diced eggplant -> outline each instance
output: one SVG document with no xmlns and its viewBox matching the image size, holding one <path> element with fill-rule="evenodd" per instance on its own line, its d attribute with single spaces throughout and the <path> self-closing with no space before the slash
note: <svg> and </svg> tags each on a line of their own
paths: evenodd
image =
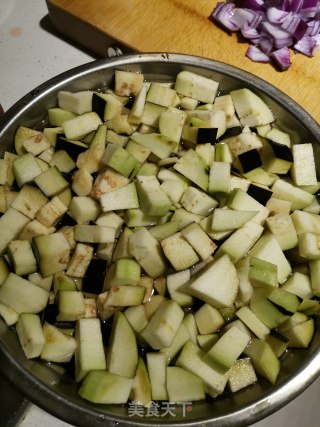
<svg viewBox="0 0 320 427">
<path fill-rule="evenodd" d="M 275 156 L 276 157 L 280 159 L 286 160 L 290 162 L 293 162 L 293 155 L 291 150 L 287 145 L 278 143 L 273 141 L 270 141 L 269 143 L 273 149 Z"/>
<path fill-rule="evenodd" d="M 238 160 L 239 158 L 244 173 L 248 172 L 261 166 L 263 164 L 262 163 L 259 152 L 257 149 L 253 149 L 245 152 L 238 155 Z"/>
<path fill-rule="evenodd" d="M 265 206 L 268 201 L 269 200 L 273 193 L 273 192 L 268 189 L 264 188 L 261 186 L 250 184 L 247 193 L 256 200 L 264 206 Z"/>
<path fill-rule="evenodd" d="M 77 116 L 76 115 L 76 114 L 59 107 L 48 108 L 48 114 L 49 124 L 52 126 L 62 126 L 63 123 L 67 120 L 69 120 Z"/>
<path fill-rule="evenodd" d="M 105 260 L 94 258 L 92 258 L 87 269 L 84 277 L 82 283 L 82 291 L 85 293 L 100 294 L 103 290 L 105 277 L 107 269 L 107 264 Z"/>
<path fill-rule="evenodd" d="M 68 140 L 65 136 L 64 134 L 58 134 L 56 142 L 55 151 L 56 152 L 62 150 L 66 151 L 73 161 L 76 161 L 79 154 L 83 152 L 88 149 L 88 145 L 80 141 Z"/>
</svg>

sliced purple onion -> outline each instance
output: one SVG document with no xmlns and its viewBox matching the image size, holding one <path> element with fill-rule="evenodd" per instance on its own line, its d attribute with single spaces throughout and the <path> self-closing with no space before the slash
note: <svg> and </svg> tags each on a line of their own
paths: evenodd
<svg viewBox="0 0 320 427">
<path fill-rule="evenodd" d="M 249 46 L 246 52 L 246 56 L 248 57 L 252 60 L 256 62 L 269 63 L 270 61 L 270 57 L 259 49 L 258 47 L 254 46 L 250 45 L 252 46 Z"/>
<path fill-rule="evenodd" d="M 314 37 L 314 38 L 316 42 L 316 44 L 313 49 L 312 54 L 314 57 L 319 51 L 320 53 L 320 34 L 318 34 L 318 35 Z"/>
<path fill-rule="evenodd" d="M 289 12 L 281 10 L 275 7 L 269 7 L 266 12 L 266 14 L 267 18 L 270 23 L 281 24 L 285 19 L 288 16 Z"/>
<path fill-rule="evenodd" d="M 313 21 L 307 24 L 308 26 L 308 28 L 305 34 L 305 35 L 312 36 L 316 36 L 320 34 L 320 20 L 316 21 Z"/>
<path fill-rule="evenodd" d="M 288 48 L 284 47 L 282 48 L 272 52 L 270 55 L 271 58 L 282 72 L 286 70 L 290 67 L 291 63 L 290 56 L 290 52 Z"/>
<path fill-rule="evenodd" d="M 261 0 L 243 0 L 241 3 L 241 7 L 244 8 L 256 11 L 264 11 L 266 10 L 265 1 Z"/>
<path fill-rule="evenodd" d="M 281 24 L 281 28 L 282 28 L 291 34 L 295 39 L 299 40 L 305 35 L 307 30 L 308 30 L 308 26 L 307 23 L 297 16 L 290 12 L 288 15 Z"/>
<path fill-rule="evenodd" d="M 295 44 L 293 46 L 295 50 L 309 57 L 313 56 L 312 55 L 313 50 L 316 45 L 316 41 L 314 37 L 306 36 L 305 36 Z"/>
<path fill-rule="evenodd" d="M 235 9 L 235 5 L 234 3 L 230 3 L 218 2 L 216 7 L 211 14 L 209 18 L 212 22 L 216 21 L 222 25 L 227 29 L 231 31 L 238 31 L 239 27 L 232 23 L 230 20 L 234 13 Z"/>
<path fill-rule="evenodd" d="M 261 30 L 264 35 L 268 35 L 271 37 L 273 37 L 274 43 L 275 48 L 279 49 L 283 47 L 291 46 L 293 42 L 292 37 L 290 33 L 282 29 L 281 27 L 271 23 L 264 21 L 261 26 Z"/>
<path fill-rule="evenodd" d="M 231 32 L 240 32 L 243 37 L 251 43 L 245 55 L 254 61 L 265 62 L 272 60 L 277 67 L 284 72 L 291 64 L 289 47 L 293 48 L 296 52 L 300 52 L 307 56 L 314 56 L 320 49 L 320 0 L 227 0 L 223 2 L 218 2 L 209 19 L 216 23 L 218 23 Z"/>
<path fill-rule="evenodd" d="M 320 9 L 319 8 L 318 0 L 304 0 L 303 3 L 301 10 L 301 14 L 302 14 L 304 18 L 311 18 L 315 17 L 316 11 Z"/>
<path fill-rule="evenodd" d="M 273 40 L 272 38 L 268 37 L 261 36 L 260 39 L 260 48 L 265 54 L 269 55 L 273 49 L 274 45 Z"/>
<path fill-rule="evenodd" d="M 233 15 L 230 19 L 230 22 L 237 26 L 241 29 L 242 28 L 256 28 L 262 22 L 263 18 L 264 17 L 260 14 L 254 11 L 247 9 L 237 9 Z"/>
</svg>

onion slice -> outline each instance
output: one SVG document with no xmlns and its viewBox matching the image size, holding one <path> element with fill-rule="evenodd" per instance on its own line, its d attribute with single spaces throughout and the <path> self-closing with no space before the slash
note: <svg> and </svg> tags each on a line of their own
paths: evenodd
<svg viewBox="0 0 320 427">
<path fill-rule="evenodd" d="M 266 63 L 271 62 L 281 71 L 287 70 L 291 64 L 289 48 L 301 53 L 309 57 L 314 56 L 320 49 L 320 0 L 239 0 L 227 0 L 223 2 L 218 2 L 216 7 L 212 12 L 209 18 L 212 22 L 220 24 L 230 32 L 239 32 L 250 44 L 245 56 L 254 61 Z"/>
</svg>

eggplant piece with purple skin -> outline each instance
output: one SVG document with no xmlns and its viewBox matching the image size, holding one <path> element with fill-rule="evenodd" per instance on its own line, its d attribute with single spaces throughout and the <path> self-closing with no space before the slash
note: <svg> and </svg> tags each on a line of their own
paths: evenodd
<svg viewBox="0 0 320 427">
<path fill-rule="evenodd" d="M 273 192 L 267 189 L 257 185 L 251 184 L 250 183 L 247 193 L 256 200 L 264 206 L 265 206 L 268 201 L 270 198 L 272 196 Z"/>
<path fill-rule="evenodd" d="M 95 294 L 99 294 L 103 292 L 104 283 L 107 266 L 107 262 L 102 259 L 94 258 L 91 260 L 85 275 L 82 281 L 82 291 Z"/>
<path fill-rule="evenodd" d="M 269 140 L 269 142 L 273 149 L 275 157 L 280 159 L 285 160 L 292 162 L 293 162 L 293 156 L 291 150 L 287 145 L 278 143 L 273 141 Z"/>
<path fill-rule="evenodd" d="M 197 144 L 203 144 L 208 143 L 215 144 L 217 141 L 216 137 L 217 135 L 217 128 L 200 128 L 198 129 L 197 138 Z"/>
<path fill-rule="evenodd" d="M 262 163 L 259 153 L 257 149 L 253 149 L 242 153 L 238 155 L 238 158 L 241 164 L 244 173 L 246 173 L 263 165 L 262 164 Z"/>
<path fill-rule="evenodd" d="M 59 134 L 57 136 L 55 151 L 62 150 L 66 151 L 71 158 L 75 161 L 77 160 L 79 154 L 87 150 L 88 149 L 88 145 L 80 141 L 72 141 L 65 138 L 65 135 Z"/>
</svg>

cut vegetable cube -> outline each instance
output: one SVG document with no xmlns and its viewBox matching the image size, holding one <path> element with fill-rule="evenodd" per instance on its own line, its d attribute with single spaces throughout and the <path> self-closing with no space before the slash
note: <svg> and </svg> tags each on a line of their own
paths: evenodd
<svg viewBox="0 0 320 427">
<path fill-rule="evenodd" d="M 129 251 L 134 257 L 137 261 L 150 277 L 155 278 L 160 276 L 165 273 L 167 267 L 166 266 L 164 257 L 162 252 L 160 243 L 151 235 L 147 229 L 143 228 L 138 231 L 129 237 Z"/>
<path fill-rule="evenodd" d="M 15 273 L 20 276 L 28 275 L 28 274 L 36 272 L 37 268 L 36 258 L 35 258 L 30 242 L 26 240 L 14 240 L 9 243 L 7 250 L 11 265 L 12 265 Z"/>
<path fill-rule="evenodd" d="M 227 382 L 228 376 L 227 374 L 223 374 L 217 370 L 213 368 L 203 361 L 203 358 L 205 354 L 198 346 L 194 344 L 189 340 L 184 346 L 177 360 L 176 365 L 185 369 L 192 373 L 201 378 L 205 385 L 206 393 L 213 397 L 215 397 L 223 392 Z"/>
<path fill-rule="evenodd" d="M 76 117 L 76 114 L 59 107 L 54 107 L 52 108 L 48 108 L 48 116 L 49 124 L 52 126 L 58 126 L 58 127 L 62 126 L 64 122 L 73 118 Z"/>
<path fill-rule="evenodd" d="M 131 183 L 108 193 L 103 194 L 100 196 L 100 200 L 102 211 L 105 212 L 113 210 L 132 209 L 139 208 L 139 202 L 137 194 L 136 187 L 134 182 Z"/>
<path fill-rule="evenodd" d="M 70 361 L 76 349 L 76 342 L 74 338 L 66 335 L 57 328 L 49 323 L 45 322 L 43 326 L 43 332 L 45 339 L 45 343 L 42 349 L 40 356 L 43 360 L 50 362 L 64 363 Z"/>
<path fill-rule="evenodd" d="M 60 108 L 70 111 L 76 114 L 82 114 L 88 112 L 92 110 L 92 99 L 93 91 L 83 91 L 72 93 L 74 92 L 62 91 L 58 91 L 58 104 Z"/>
<path fill-rule="evenodd" d="M 150 405 L 151 399 L 151 387 L 148 373 L 145 362 L 141 357 L 139 357 L 136 372 L 133 381 L 132 387 L 129 398 L 133 403 L 147 407 Z"/>
<path fill-rule="evenodd" d="M 170 402 L 177 402 L 194 401 L 203 400 L 205 397 L 205 389 L 202 379 L 185 369 L 176 366 L 167 367 L 167 383 L 168 397 Z"/>
<path fill-rule="evenodd" d="M 195 320 L 200 334 L 211 334 L 217 332 L 225 323 L 224 319 L 217 308 L 213 307 L 209 304 L 206 303 L 200 307 L 194 314 Z"/>
<path fill-rule="evenodd" d="M 77 345 L 75 352 L 75 373 L 76 381 L 80 381 L 91 371 L 97 371 L 106 369 L 106 360 L 103 345 L 100 323 L 99 319 L 79 319 L 77 322 L 75 336 Z"/>
<path fill-rule="evenodd" d="M 38 236 L 33 239 L 36 256 L 38 259 L 38 263 L 40 271 L 43 276 L 48 276 L 57 272 L 65 270 L 67 267 L 69 262 L 71 249 L 69 244 L 66 238 L 62 232 L 61 232 L 43 236 Z"/>
<path fill-rule="evenodd" d="M 275 238 L 271 233 L 266 232 L 262 236 L 252 248 L 250 252 L 250 257 L 255 257 L 277 265 L 277 271 L 278 281 L 280 284 L 284 282 L 291 272 L 292 271 L 291 266 L 284 254 L 278 242 Z"/>
<path fill-rule="evenodd" d="M 183 207 L 189 212 L 199 215 L 207 216 L 213 209 L 217 207 L 218 201 L 203 191 L 201 191 L 195 187 L 189 186 L 185 191 L 182 196 L 180 202 Z"/>
<path fill-rule="evenodd" d="M 115 285 L 111 286 L 109 290 L 106 298 L 105 305 L 110 306 L 116 307 L 121 306 L 119 307 L 134 306 L 139 305 L 143 302 L 146 290 L 143 286 L 131 285 L 125 284 L 127 285 Z"/>
<path fill-rule="evenodd" d="M 153 349 L 159 349 L 170 346 L 181 324 L 184 315 L 183 311 L 175 301 L 171 300 L 167 301 L 163 301 L 155 313 L 150 320 L 146 328 L 142 331 L 141 335 Z"/>
<path fill-rule="evenodd" d="M 23 313 L 22 312 L 16 325 L 16 329 L 20 344 L 25 354 L 28 359 L 34 358 L 40 356 L 42 350 L 45 343 L 45 338 L 42 329 L 40 318 L 37 314 Z"/>
<path fill-rule="evenodd" d="M 107 370 L 112 374 L 121 375 L 122 377 L 133 378 L 135 374 L 138 361 L 138 354 L 136 338 L 133 330 L 128 321 L 123 313 L 119 311 L 115 313 L 112 326 L 111 337 L 107 353 Z"/>
<path fill-rule="evenodd" d="M 64 132 L 66 138 L 72 140 L 80 140 L 88 134 L 93 131 L 95 131 L 102 122 L 100 118 L 97 113 L 93 112 L 87 112 L 63 122 L 62 125 Z"/>
<path fill-rule="evenodd" d="M 215 81 L 200 75 L 194 73 L 189 71 L 182 71 L 177 74 L 174 90 L 175 89 L 177 93 L 197 100 L 204 103 L 212 103 L 215 99 L 219 84 Z"/>
<path fill-rule="evenodd" d="M 139 282 L 141 274 L 141 269 L 139 264 L 135 260 L 129 259 L 118 259 L 111 266 L 108 271 L 106 283 L 107 285 L 106 289 L 114 285 L 135 285 Z"/>
<path fill-rule="evenodd" d="M 252 127 L 265 125 L 271 123 L 275 120 L 273 115 L 271 111 L 265 102 L 257 95 L 249 89 L 244 88 L 242 89 L 234 90 L 230 92 L 235 109 L 238 116 L 242 125 L 247 125 Z"/>
<path fill-rule="evenodd" d="M 63 215 L 67 212 L 68 208 L 57 196 L 54 196 L 49 202 L 44 205 L 37 211 L 36 215 L 36 219 L 42 224 L 46 227 L 49 228 L 55 225 L 62 219 Z"/>
<path fill-rule="evenodd" d="M 30 185 L 27 184 L 22 187 L 17 195 L 11 204 L 11 207 L 14 208 L 31 219 L 34 219 L 36 214 L 40 208 L 44 206 L 48 201 L 47 197 L 38 189 Z"/>
<path fill-rule="evenodd" d="M 15 159 L 13 163 L 13 170 L 14 174 L 17 184 L 20 188 L 24 185 L 32 182 L 36 177 L 42 173 L 42 170 L 35 156 L 31 153 L 27 153 Z"/>
<path fill-rule="evenodd" d="M 298 243 L 298 238 L 292 219 L 289 214 L 283 214 L 279 213 L 279 214 L 274 215 L 267 218 L 266 223 L 269 229 L 274 236 L 278 242 L 280 246 L 283 251 L 296 247 Z"/>
<path fill-rule="evenodd" d="M 104 153 L 102 160 L 107 166 L 111 167 L 124 176 L 128 178 L 137 164 L 137 160 L 125 149 L 116 144 L 108 143 L 108 144 Z"/>
<path fill-rule="evenodd" d="M 28 222 L 19 235 L 19 239 L 22 240 L 27 240 L 32 243 L 33 238 L 37 236 L 53 234 L 56 230 L 56 227 L 52 227 L 48 228 L 43 225 L 37 220 L 35 218 L 35 220 Z"/>
<path fill-rule="evenodd" d="M 85 224 L 90 222 L 96 220 L 99 215 L 101 211 L 100 206 L 98 202 L 89 197 L 83 196 L 77 196 L 73 197 L 69 206 L 69 210 L 71 215 L 78 224 Z"/>
<path fill-rule="evenodd" d="M 271 188 L 273 192 L 273 196 L 277 198 L 292 202 L 292 206 L 291 207 L 292 211 L 299 209 L 303 209 L 312 203 L 314 199 L 314 195 L 311 194 L 301 189 L 282 179 L 277 179 Z"/>
<path fill-rule="evenodd" d="M 280 362 L 268 343 L 261 339 L 253 338 L 245 350 L 245 354 L 250 357 L 253 363 L 254 367 L 257 372 L 268 380 L 273 384 L 275 384 L 280 370 Z"/>
<path fill-rule="evenodd" d="M 294 294 L 303 299 L 305 299 L 312 298 L 313 294 L 311 285 L 311 281 L 309 275 L 305 274 L 295 271 L 282 286 L 282 289 Z"/>
<path fill-rule="evenodd" d="M 203 261 L 204 260 L 208 259 L 210 255 L 214 252 L 217 246 L 208 236 L 198 224 L 192 223 L 186 227 L 181 230 L 182 235 L 188 242 L 193 248 Z"/>
<path fill-rule="evenodd" d="M 20 315 L 13 309 L 7 305 L 4 304 L 0 302 L 0 315 L 3 319 L 5 322 L 7 326 L 11 326 L 17 323 Z"/>
<path fill-rule="evenodd" d="M 87 196 L 91 193 L 93 184 L 93 178 L 91 174 L 84 168 L 80 168 L 74 172 L 72 176 L 72 182 L 71 187 L 74 192 L 79 196 Z"/>
<path fill-rule="evenodd" d="M 161 244 L 164 254 L 166 257 L 177 271 L 184 270 L 192 266 L 198 262 L 199 258 L 196 253 L 191 246 L 183 236 L 181 232 L 179 232 L 161 241 Z"/>
<path fill-rule="evenodd" d="M 250 259 L 250 265 L 248 274 L 248 278 L 253 287 L 262 287 L 269 286 L 278 287 L 277 270 L 277 266 L 269 262 L 254 257 Z"/>
<path fill-rule="evenodd" d="M 278 306 L 283 308 L 288 311 L 292 313 L 295 313 L 298 309 L 300 302 L 298 297 L 294 294 L 289 292 L 282 288 L 275 288 L 268 294 L 267 298 L 272 302 Z"/>
<path fill-rule="evenodd" d="M 289 340 L 288 346 L 294 348 L 307 348 L 309 345 L 314 335 L 314 330 L 315 326 L 314 323 L 314 319 L 310 319 L 306 321 L 295 325 L 285 331 L 281 331 L 281 335 L 282 335 Z"/>
<path fill-rule="evenodd" d="M 80 386 L 79 393 L 82 398 L 94 403 L 103 404 L 124 404 L 128 401 L 133 382 L 133 379 L 117 375 L 112 374 L 106 371 L 90 371 Z"/>
<path fill-rule="evenodd" d="M 115 94 L 121 96 L 137 96 L 141 89 L 143 85 L 144 79 L 144 75 L 140 73 L 126 71 L 120 70 L 115 70 Z"/>
<path fill-rule="evenodd" d="M 140 333 L 146 326 L 148 322 L 148 321 L 145 308 L 143 304 L 140 305 L 132 306 L 125 309 L 124 313 L 131 326 L 134 330 L 136 333 Z"/>
<path fill-rule="evenodd" d="M 176 164 L 174 165 L 174 169 L 193 182 L 205 191 L 207 191 L 209 178 L 206 170 L 206 166 L 202 159 L 195 150 L 190 149 L 184 156 L 180 158 Z"/>
<path fill-rule="evenodd" d="M 258 298 L 256 299 L 252 298 L 250 304 L 250 308 L 256 315 L 268 328 L 272 329 L 276 328 L 288 319 L 288 316 L 284 314 L 277 308 L 276 308 L 274 304 L 268 300 L 264 298 Z"/>
<path fill-rule="evenodd" d="M 252 197 L 244 190 L 241 188 L 235 188 L 230 194 L 227 205 L 231 209 L 243 211 L 257 211 L 258 213 L 252 218 L 252 222 L 256 222 L 258 224 L 263 225 L 266 219 L 269 215 L 269 210 L 264 206 Z"/>
<path fill-rule="evenodd" d="M 237 229 L 243 226 L 254 217 L 257 213 L 257 211 L 248 211 L 225 209 L 219 208 L 215 208 L 212 215 L 212 222 L 211 227 L 213 231 L 225 231 Z"/>
<path fill-rule="evenodd" d="M 259 240 L 264 230 L 262 226 L 256 223 L 252 219 L 242 227 L 238 229 L 229 237 L 223 242 L 216 252 L 218 256 L 221 254 L 228 254 L 232 261 L 236 263 L 244 257 L 248 252 Z"/>
<path fill-rule="evenodd" d="M 84 317 L 85 313 L 85 306 L 83 293 L 75 290 L 60 290 L 58 297 L 58 313 L 56 319 L 61 322 L 66 321 L 75 321 Z"/>
<path fill-rule="evenodd" d="M 205 355 L 203 360 L 211 366 L 226 371 L 231 368 L 247 346 L 251 338 L 249 336 L 236 326 L 232 326 L 231 328 L 226 331 Z"/>
<path fill-rule="evenodd" d="M 11 272 L 2 284 L 0 288 L 0 302 L 10 307 L 18 313 L 38 313 L 46 307 L 49 297 L 49 293 L 43 289 L 33 284 L 27 280 Z"/>
<path fill-rule="evenodd" d="M 295 144 L 292 146 L 293 164 L 291 170 L 291 175 L 296 186 L 300 186 L 305 185 L 313 185 L 317 184 L 317 179 L 315 161 L 313 147 L 311 143 L 306 143 L 302 144 Z"/>
<path fill-rule="evenodd" d="M 147 366 L 151 387 L 151 392 L 152 400 L 168 400 L 167 385 L 167 359 L 165 354 L 158 352 L 149 352 L 146 354 Z"/>
<path fill-rule="evenodd" d="M 17 154 L 19 156 L 26 154 L 26 151 L 23 146 L 23 141 L 33 136 L 37 135 L 41 132 L 24 126 L 18 126 L 18 127 L 15 133 L 14 140 L 14 147 Z"/>
<path fill-rule="evenodd" d="M 92 246 L 80 243 L 77 244 L 68 265 L 67 270 L 67 275 L 78 277 L 84 277 L 85 275 L 93 255 L 93 248 Z"/>
<path fill-rule="evenodd" d="M 246 358 L 244 359 L 238 359 L 232 367 L 230 368 L 229 373 L 228 385 L 231 391 L 235 392 L 257 382 L 257 377 L 254 368 L 250 359 Z"/>
<path fill-rule="evenodd" d="M 171 298 L 177 302 L 181 306 L 187 306 L 193 304 L 193 299 L 191 296 L 181 292 L 179 292 L 179 288 L 190 279 L 190 269 L 185 270 L 173 273 L 166 276 L 167 288 Z"/>
<path fill-rule="evenodd" d="M 235 267 L 228 255 L 222 255 L 219 259 L 215 259 L 193 276 L 192 275 L 191 280 L 181 287 L 180 290 L 198 298 L 212 305 L 217 308 L 231 306 L 235 301 L 237 294 L 239 285 L 239 281 Z"/>
<path fill-rule="evenodd" d="M 136 142 L 142 145 L 148 149 L 156 156 L 161 159 L 164 159 L 170 156 L 176 149 L 177 143 L 162 135 L 155 133 L 141 134 L 143 133 L 135 133 L 131 135 L 131 139 Z"/>
<path fill-rule="evenodd" d="M 161 134 L 173 141 L 179 143 L 181 136 L 183 127 L 186 120 L 186 114 L 180 111 L 178 112 L 166 111 L 161 113 L 159 119 L 159 130 Z"/>
<path fill-rule="evenodd" d="M 23 146 L 26 151 L 31 153 L 35 156 L 37 156 L 43 152 L 44 151 L 50 148 L 51 146 L 50 142 L 48 141 L 43 133 L 38 133 L 40 134 L 31 137 L 23 141 Z"/>
<path fill-rule="evenodd" d="M 146 215 L 153 216 L 162 216 L 166 214 L 169 210 L 171 206 L 171 202 L 169 198 L 166 194 L 161 187 L 159 182 L 155 176 L 138 176 L 136 180 L 137 191 L 141 208 Z"/>
<path fill-rule="evenodd" d="M 208 189 L 209 193 L 230 193 L 230 177 L 231 167 L 230 163 L 226 162 L 222 162 L 214 161 L 211 165 L 209 175 L 209 180 Z"/>
<path fill-rule="evenodd" d="M 186 342 L 190 339 L 190 335 L 187 328 L 184 323 L 185 317 L 178 330 L 170 346 L 161 348 L 158 354 L 164 354 L 166 359 L 166 363 L 168 366 L 171 362 L 180 351 L 183 347 Z"/>
<path fill-rule="evenodd" d="M 270 332 L 270 330 L 256 315 L 249 307 L 245 306 L 242 306 L 236 313 L 236 315 L 258 338 L 262 339 L 266 339 Z"/>
<path fill-rule="evenodd" d="M 68 183 L 58 170 L 56 166 L 53 166 L 48 169 L 35 177 L 34 181 L 40 189 L 47 197 L 51 197 L 56 195 L 64 190 L 68 187 Z"/>
<path fill-rule="evenodd" d="M 81 224 L 77 224 L 74 228 L 74 237 L 76 241 L 86 243 L 113 243 L 115 240 L 115 230 L 113 227 L 93 225 Z"/>
</svg>

